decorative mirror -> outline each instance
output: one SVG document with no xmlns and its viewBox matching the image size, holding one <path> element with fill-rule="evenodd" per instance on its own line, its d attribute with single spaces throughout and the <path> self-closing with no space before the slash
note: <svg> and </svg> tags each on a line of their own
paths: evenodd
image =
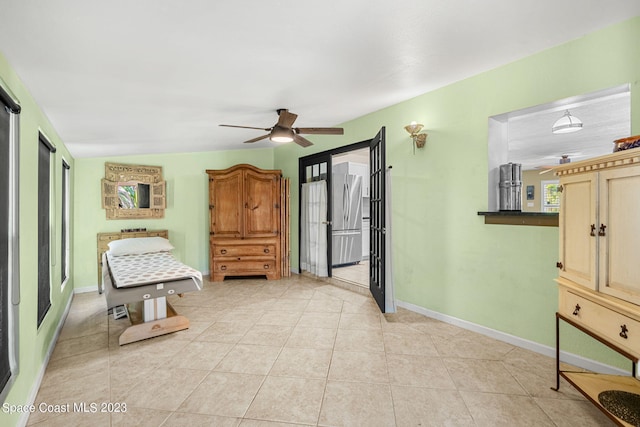
<svg viewBox="0 0 640 427">
<path fill-rule="evenodd" d="M 166 205 L 166 185 L 162 175 L 162 167 L 156 166 L 133 165 L 105 162 L 105 177 L 102 181 L 102 206 L 106 211 L 106 219 L 150 219 L 163 218 Z"/>
</svg>

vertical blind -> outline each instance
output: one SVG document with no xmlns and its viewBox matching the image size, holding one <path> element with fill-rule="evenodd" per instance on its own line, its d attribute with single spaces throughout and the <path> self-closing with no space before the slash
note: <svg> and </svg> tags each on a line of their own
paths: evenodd
<svg viewBox="0 0 640 427">
<path fill-rule="evenodd" d="M 38 292 L 38 301 L 37 324 L 39 328 L 51 305 L 50 296 L 50 256 L 51 252 L 50 243 L 50 206 L 51 156 L 56 150 L 54 146 L 41 134 L 39 138 L 38 179 Z"/>
<path fill-rule="evenodd" d="M 69 223 L 68 225 L 69 217 L 69 203 L 70 193 L 69 195 L 70 184 L 69 180 L 70 176 L 70 167 L 63 159 L 62 164 L 62 213 L 61 250 L 61 258 L 62 262 L 61 269 L 61 283 L 64 283 L 68 277 L 68 263 L 69 261 L 68 257 Z"/>
<path fill-rule="evenodd" d="M 12 229 L 11 214 L 13 207 L 11 201 L 11 188 L 12 182 L 11 175 L 13 171 L 11 167 L 12 156 L 11 139 L 11 113 L 16 114 L 20 113 L 20 107 L 6 91 L 0 86 L 0 392 L 4 395 L 5 386 L 9 383 L 12 375 L 11 367 L 10 326 L 10 317 L 13 313 L 11 297 L 12 276 L 10 275 L 11 247 L 12 238 L 10 234 Z"/>
<path fill-rule="evenodd" d="M 2 305 L 0 309 L 0 391 L 6 385 L 11 375 L 8 346 L 9 346 L 9 319 L 8 310 L 10 302 L 9 297 L 9 289 L 10 285 L 9 280 L 9 214 L 10 210 L 9 195 L 9 174 L 10 114 L 8 110 L 4 105 L 0 105 L 0 224 L 0 259 L 1 263 L 0 272 L 0 301 Z"/>
</svg>

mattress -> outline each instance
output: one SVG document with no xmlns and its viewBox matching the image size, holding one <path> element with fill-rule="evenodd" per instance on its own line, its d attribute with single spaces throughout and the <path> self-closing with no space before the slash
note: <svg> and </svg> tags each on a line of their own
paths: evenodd
<svg viewBox="0 0 640 427">
<path fill-rule="evenodd" d="M 164 297 L 202 289 L 202 277 L 200 272 L 179 262 L 168 252 L 164 252 L 165 256 L 160 257 L 144 255 L 140 256 L 136 255 L 112 256 L 107 252 L 102 256 L 103 270 L 103 285 L 108 308 L 154 298 Z M 154 265 L 162 271 L 157 274 L 152 271 Z M 130 271 L 122 272 L 127 266 L 132 267 Z M 120 266 L 112 269 L 112 262 Z M 139 281 L 133 272 L 137 271 Z M 120 280 L 119 286 L 115 284 Z"/>
<path fill-rule="evenodd" d="M 107 258 L 114 285 L 117 288 L 133 287 L 138 286 L 188 278 L 196 278 L 202 282 L 202 277 L 200 272 L 178 261 L 171 253 L 166 251 L 143 254 L 136 254 L 117 256 L 112 255 L 110 251 L 106 251 Z"/>
</svg>

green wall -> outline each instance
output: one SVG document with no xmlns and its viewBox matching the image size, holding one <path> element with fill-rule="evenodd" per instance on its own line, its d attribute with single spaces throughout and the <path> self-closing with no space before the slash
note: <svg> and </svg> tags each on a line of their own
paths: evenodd
<svg viewBox="0 0 640 427">
<path fill-rule="evenodd" d="M 293 145 L 276 148 L 275 166 L 286 171 L 288 176 L 297 176 L 298 157 L 349 143 L 372 138 L 383 125 L 387 131 L 387 164 L 392 166 L 393 265 L 396 296 L 399 300 L 549 346 L 555 346 L 554 316 L 557 306 L 557 289 L 553 280 L 557 276 L 558 228 L 521 226 L 486 225 L 477 212 L 487 210 L 488 134 L 488 117 L 495 115 L 626 83 L 631 83 L 632 113 L 632 130 L 640 134 L 640 16 L 557 47 L 464 80 L 343 124 L 346 134 L 340 141 L 315 138 L 316 145 L 304 151 Z M 569 331 L 563 349 L 619 365 L 620 359 L 611 357 L 607 350 Z M 413 120 L 423 123 L 429 135 L 425 148 L 413 154 L 410 139 L 403 127 Z M 298 196 L 296 192 L 292 197 L 292 266 L 298 267 Z"/>
<path fill-rule="evenodd" d="M 74 226 L 75 230 L 74 247 L 83 249 L 74 252 L 75 266 L 74 275 L 76 288 L 96 287 L 98 282 L 97 272 L 96 233 L 133 228 L 168 229 L 170 240 L 176 249 L 174 253 L 178 259 L 203 272 L 209 272 L 208 257 L 209 227 L 208 194 L 208 178 L 205 169 L 223 169 L 239 163 L 248 163 L 258 167 L 269 169 L 273 168 L 273 149 L 235 150 L 231 151 L 94 158 L 84 158 L 76 159 L 76 174 L 75 191 L 76 197 Z M 163 174 L 167 187 L 167 206 L 164 219 L 130 220 L 106 220 L 105 210 L 101 208 L 101 192 L 100 181 L 104 176 L 104 162 L 113 162 L 159 166 L 163 166 Z"/>
<path fill-rule="evenodd" d="M 6 88 L 18 98 L 22 108 L 19 120 L 19 190 L 20 294 L 18 336 L 19 344 L 18 373 L 5 402 L 13 404 L 26 404 L 32 388 L 41 370 L 74 287 L 73 276 L 61 289 L 61 239 L 61 189 L 62 157 L 71 167 L 72 182 L 75 174 L 75 163 L 56 132 L 2 54 L 0 52 L 0 78 L 4 81 Z M 37 200 L 38 188 L 37 184 L 39 131 L 46 135 L 58 151 L 52 156 L 53 186 L 52 208 L 56 222 L 51 225 L 56 239 L 52 242 L 53 254 L 51 272 L 51 307 L 39 328 L 37 326 L 37 280 L 38 264 L 37 260 L 38 242 Z M 0 411 L 0 425 L 7 426 L 16 424 L 20 414 L 10 414 Z"/>
</svg>

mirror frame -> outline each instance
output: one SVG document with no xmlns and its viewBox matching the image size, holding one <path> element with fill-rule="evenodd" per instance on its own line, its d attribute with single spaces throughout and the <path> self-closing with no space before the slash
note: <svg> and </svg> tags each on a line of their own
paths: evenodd
<svg viewBox="0 0 640 427">
<path fill-rule="evenodd" d="M 105 162 L 105 177 L 102 181 L 102 207 L 106 210 L 106 219 L 157 219 L 164 218 L 164 211 L 166 207 L 166 184 L 162 176 L 162 166 L 157 166 L 135 165 Z M 117 190 L 120 183 L 131 183 L 150 184 L 150 208 L 143 208 L 125 209 L 119 208 L 119 199 L 117 195 Z"/>
</svg>

